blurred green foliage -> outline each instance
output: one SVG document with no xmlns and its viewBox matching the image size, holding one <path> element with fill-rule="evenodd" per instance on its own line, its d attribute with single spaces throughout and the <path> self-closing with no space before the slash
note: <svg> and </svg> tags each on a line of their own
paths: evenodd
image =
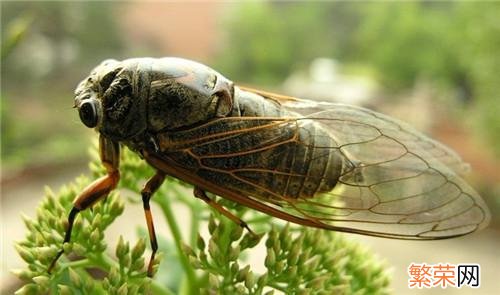
<svg viewBox="0 0 500 295">
<path fill-rule="evenodd" d="M 476 128 L 492 145 L 497 154 L 500 154 L 500 76 L 496 73 L 500 72 L 500 60 L 497 55 L 500 50 L 500 3 L 484 2 L 452 2 L 426 3 L 415 2 L 411 3 L 393 3 L 385 6 L 375 5 L 368 7 L 367 20 L 360 29 L 357 43 L 360 57 L 377 68 L 387 88 L 412 86 L 416 80 L 422 77 L 434 82 L 437 87 L 444 85 L 455 92 L 457 100 L 451 103 L 461 103 L 470 105 L 471 111 L 465 114 L 473 116 Z"/>
<path fill-rule="evenodd" d="M 111 2 L 97 2 L 90 4 L 82 2 L 29 2 L 3 2 L 1 11 L 2 55 L 1 80 L 2 102 L 1 110 L 2 158 L 3 169 L 10 171 L 29 166 L 37 166 L 58 163 L 66 163 L 72 159 L 78 159 L 85 153 L 87 137 L 84 129 L 75 135 L 76 126 L 81 127 L 77 115 L 72 109 L 72 94 L 76 85 L 98 61 L 112 56 L 118 58 L 123 47 Z"/>
<path fill-rule="evenodd" d="M 2 33 L 3 39 L 2 37 L 1 52 L 1 57 L 3 61 L 16 46 L 22 40 L 26 34 L 33 20 L 29 15 L 23 15 L 25 16 L 20 16 L 13 20 L 8 23 L 6 28 Z"/>
<path fill-rule="evenodd" d="M 279 83 L 293 69 L 294 65 L 301 63 L 305 64 L 309 62 L 311 57 L 326 55 L 332 52 L 334 44 L 321 43 L 321 39 L 326 35 L 333 41 L 333 31 L 322 29 L 327 15 L 319 3 L 304 5 L 281 2 L 276 4 L 266 3 L 252 3 L 243 5 L 230 16 L 228 27 L 229 40 L 227 48 L 222 52 L 219 64 L 220 70 L 233 79 L 252 82 L 259 84 Z M 320 46 L 305 46 L 303 38 L 307 38 L 308 44 L 323 44 Z M 279 12 L 280 18 L 276 17 Z"/>
</svg>

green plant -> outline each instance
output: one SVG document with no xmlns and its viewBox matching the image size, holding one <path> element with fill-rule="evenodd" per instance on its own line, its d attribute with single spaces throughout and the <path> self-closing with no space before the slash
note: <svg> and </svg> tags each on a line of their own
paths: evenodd
<svg viewBox="0 0 500 295">
<path fill-rule="evenodd" d="M 385 266 L 364 248 L 343 238 L 341 234 L 291 225 L 271 225 L 271 218 L 223 200 L 218 201 L 249 223 L 253 230 L 262 234 L 254 235 L 246 231 L 226 218 L 210 212 L 203 203 L 187 194 L 183 186 L 175 180 L 168 180 L 153 198 L 162 212 L 155 212 L 156 222 L 161 222 L 159 215 L 164 214 L 173 236 L 173 246 L 159 236 L 162 253 L 155 258 L 154 267 L 157 272 L 155 279 L 147 278 L 145 268 L 146 238 L 140 238 L 132 248 L 129 243 L 120 238 L 113 255 L 108 252 L 104 231 L 123 211 L 124 204 L 118 190 L 89 210 L 81 212 L 75 223 L 71 242 L 64 245 L 65 254 L 51 275 L 47 274 L 47 268 L 58 251 L 63 239 L 67 216 L 73 199 L 91 180 L 86 177 L 80 177 L 56 193 L 48 189 L 38 209 L 36 219 L 24 218 L 28 230 L 26 238 L 17 244 L 17 250 L 29 266 L 25 269 L 12 271 L 26 283 L 16 294 L 175 294 L 271 294 L 276 290 L 289 294 L 382 294 L 388 292 L 389 279 Z M 120 188 L 137 192 L 146 178 L 154 171 L 134 154 L 125 149 L 122 156 Z M 189 238 L 183 238 L 172 209 L 172 203 L 179 203 L 190 209 L 191 225 Z M 252 270 L 254 266 L 245 262 L 252 248 L 257 247 L 264 238 L 267 255 L 264 262 L 266 271 L 259 274 Z M 94 176 L 104 173 L 94 147 L 90 166 Z M 208 235 L 199 235 L 206 222 L 208 227 Z M 142 237 L 148 236 L 143 229 Z"/>
</svg>

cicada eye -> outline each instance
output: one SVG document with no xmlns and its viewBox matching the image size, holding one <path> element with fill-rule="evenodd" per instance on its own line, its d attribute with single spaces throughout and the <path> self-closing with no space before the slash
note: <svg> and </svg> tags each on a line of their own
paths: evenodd
<svg viewBox="0 0 500 295">
<path fill-rule="evenodd" d="M 92 128 L 96 127 L 98 122 L 98 117 L 96 101 L 92 100 L 87 100 L 82 103 L 79 108 L 79 115 L 81 120 L 87 127 Z"/>
</svg>

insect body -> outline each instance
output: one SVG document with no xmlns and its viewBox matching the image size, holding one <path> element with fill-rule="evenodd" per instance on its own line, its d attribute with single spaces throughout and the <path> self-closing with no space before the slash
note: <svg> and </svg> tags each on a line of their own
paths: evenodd
<svg viewBox="0 0 500 295">
<path fill-rule="evenodd" d="M 89 185 L 75 200 L 64 242 L 69 242 L 75 215 L 108 194 L 119 181 L 119 144 L 123 144 L 143 157 L 157 172 L 146 184 L 141 193 L 153 251 L 148 271 L 152 275 L 151 262 L 158 249 L 148 201 L 168 174 L 194 185 L 194 194 L 225 215 L 246 227 L 244 223 L 206 195 L 207 191 L 246 206 L 294 223 L 325 229 L 391 238 L 428 240 L 460 236 L 474 231 L 486 225 L 489 218 L 488 210 L 479 196 L 460 176 L 468 168 L 453 151 L 397 120 L 363 108 L 338 104 L 314 102 L 236 86 L 216 71 L 192 61 L 176 58 L 138 58 L 121 61 L 107 60 L 97 67 L 76 88 L 75 104 L 83 123 L 100 133 L 100 157 L 109 174 Z M 50 269 L 62 254 L 61 249 Z"/>
</svg>

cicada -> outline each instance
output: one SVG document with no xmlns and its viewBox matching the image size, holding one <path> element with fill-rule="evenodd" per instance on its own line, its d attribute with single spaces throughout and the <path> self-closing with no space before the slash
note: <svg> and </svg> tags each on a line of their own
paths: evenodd
<svg viewBox="0 0 500 295">
<path fill-rule="evenodd" d="M 244 227 L 247 225 L 210 197 L 207 192 L 292 223 L 329 230 L 398 239 L 429 240 L 462 236 L 485 226 L 489 219 L 488 209 L 482 199 L 461 177 L 468 167 L 454 151 L 422 134 L 403 122 L 364 108 L 340 104 L 309 101 L 238 86 L 211 68 L 193 61 L 179 58 L 135 58 L 121 61 L 107 60 L 101 63 L 76 87 L 74 103 L 83 124 L 99 133 L 100 157 L 108 175 L 94 181 L 76 198 L 69 214 L 64 243 L 69 242 L 74 221 L 78 213 L 105 197 L 119 182 L 119 146 L 125 146 L 136 153 L 156 170 L 141 191 L 152 251 L 147 274 L 152 275 L 152 261 L 157 250 L 157 242 L 149 203 L 152 196 L 168 175 L 194 185 L 194 195 Z M 50 269 L 62 254 L 62 249 L 51 264 Z"/>
</svg>

